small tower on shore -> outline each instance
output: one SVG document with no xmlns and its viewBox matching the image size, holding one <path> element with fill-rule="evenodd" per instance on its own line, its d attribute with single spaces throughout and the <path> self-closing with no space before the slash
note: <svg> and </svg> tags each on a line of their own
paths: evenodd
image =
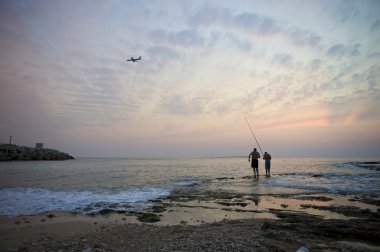
<svg viewBox="0 0 380 252">
<path fill-rule="evenodd" d="M 36 144 L 35 148 L 38 149 L 43 149 L 43 143 L 36 143 Z"/>
</svg>

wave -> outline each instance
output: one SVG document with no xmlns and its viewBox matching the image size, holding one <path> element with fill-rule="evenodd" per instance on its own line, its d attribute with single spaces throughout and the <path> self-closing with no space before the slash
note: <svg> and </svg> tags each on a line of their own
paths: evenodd
<svg viewBox="0 0 380 252">
<path fill-rule="evenodd" d="M 368 161 L 366 162 L 351 162 L 340 164 L 337 165 L 343 167 L 345 168 L 354 169 L 363 169 L 376 171 L 380 171 L 380 162 L 378 161 Z"/>
<path fill-rule="evenodd" d="M 271 186 L 276 187 L 290 188 L 308 190 L 346 195 L 370 195 L 379 196 L 380 192 L 379 183 L 380 179 L 379 174 L 361 173 L 354 173 L 350 174 L 344 173 L 313 173 L 295 172 L 293 173 L 285 173 L 272 176 L 272 180 L 268 182 Z"/>
<path fill-rule="evenodd" d="M 97 192 L 87 191 L 56 191 L 34 188 L 25 188 L 20 187 L 16 188 L 6 188 L 0 189 L 0 215 L 10 216 L 29 215 L 33 215 L 45 212 L 53 211 L 76 212 L 84 214 L 95 214 L 104 209 L 111 209 L 114 211 L 131 211 L 149 208 L 151 205 L 150 201 L 170 194 L 170 189 L 152 187 L 134 188 L 124 191 L 113 192 L 111 191 L 101 191 Z"/>
<path fill-rule="evenodd" d="M 187 179 L 182 179 L 176 180 L 173 182 L 173 186 L 176 187 L 191 187 L 202 183 L 204 181 L 197 179 L 193 178 L 189 178 Z"/>
<path fill-rule="evenodd" d="M 37 188 L 30 188 L 20 187 L 4 188 L 0 189 L 0 215 L 8 216 L 33 215 L 53 211 L 74 212 L 87 215 L 91 215 L 101 213 L 104 211 L 126 212 L 127 211 L 139 211 L 151 208 L 154 200 L 170 195 L 172 191 L 182 188 L 189 188 L 204 181 L 193 178 L 185 178 L 183 179 L 178 179 L 165 187 L 161 186 L 148 186 L 137 188 L 132 188 L 124 189 L 118 188 L 108 189 L 99 187 L 91 190 L 75 190 L 71 191 L 53 190 Z"/>
<path fill-rule="evenodd" d="M 296 177 L 301 178 L 299 177 L 306 178 L 340 178 L 356 176 L 363 175 L 361 174 L 354 174 L 336 173 L 322 173 L 304 172 L 293 172 L 289 173 L 283 173 L 277 174 L 277 176 Z"/>
</svg>

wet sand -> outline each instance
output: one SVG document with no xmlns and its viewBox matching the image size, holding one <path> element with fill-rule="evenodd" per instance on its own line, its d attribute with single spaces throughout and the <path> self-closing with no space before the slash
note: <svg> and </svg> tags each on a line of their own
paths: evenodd
<svg viewBox="0 0 380 252">
<path fill-rule="evenodd" d="M 95 216 L 86 216 L 62 212 L 48 213 L 34 216 L 0 217 L 1 251 L 157 251 L 295 251 L 302 245 L 312 251 L 380 251 L 380 199 L 376 197 L 349 196 L 305 193 L 258 195 L 220 191 L 189 190 L 179 192 L 153 202 L 153 208 L 145 212 L 126 212 L 118 213 L 107 211 Z"/>
</svg>

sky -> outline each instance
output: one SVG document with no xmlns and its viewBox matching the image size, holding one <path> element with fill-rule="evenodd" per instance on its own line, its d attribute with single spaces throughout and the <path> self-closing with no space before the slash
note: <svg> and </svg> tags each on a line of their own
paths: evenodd
<svg viewBox="0 0 380 252">
<path fill-rule="evenodd" d="M 0 141 L 8 144 L 10 135 L 14 144 L 30 146 L 43 141 L 44 147 L 58 149 L 77 157 L 210 157 L 246 155 L 257 145 L 246 122 L 250 124 L 263 152 L 268 151 L 273 158 L 282 156 L 299 157 L 349 157 L 380 156 L 380 1 L 296 0 L 176 1 L 172 0 L 106 1 L 101 0 L 81 1 L 0 0 Z M 127 58 L 142 56 L 140 62 L 126 62 Z"/>
</svg>

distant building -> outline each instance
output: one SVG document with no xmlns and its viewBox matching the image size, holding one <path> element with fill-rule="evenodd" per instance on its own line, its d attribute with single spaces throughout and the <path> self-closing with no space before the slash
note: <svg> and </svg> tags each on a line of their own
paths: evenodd
<svg viewBox="0 0 380 252">
<path fill-rule="evenodd" d="M 39 149 L 43 149 L 43 143 L 36 143 L 36 147 L 34 148 Z"/>
</svg>

